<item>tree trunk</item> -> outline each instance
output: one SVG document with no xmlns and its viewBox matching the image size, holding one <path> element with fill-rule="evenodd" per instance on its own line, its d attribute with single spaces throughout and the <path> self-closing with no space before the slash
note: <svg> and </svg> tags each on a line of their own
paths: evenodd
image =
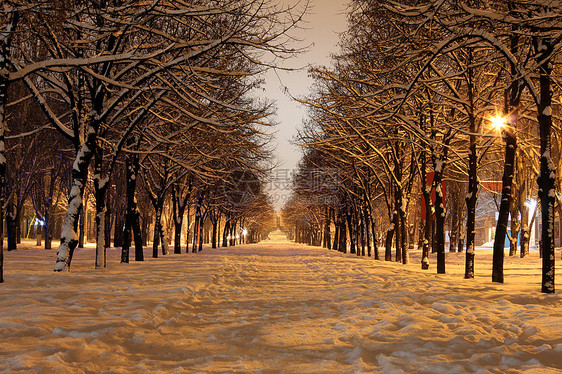
<svg viewBox="0 0 562 374">
<path fill-rule="evenodd" d="M 16 230 L 17 231 L 16 225 L 15 208 L 13 202 L 9 201 L 6 208 L 6 215 L 7 237 L 7 251 L 17 250 Z"/>
<path fill-rule="evenodd" d="M 193 237 L 192 248 L 192 253 L 196 253 L 197 251 L 198 236 L 199 232 L 200 218 L 200 210 L 198 206 L 196 213 L 196 215 L 194 221 Z"/>
<path fill-rule="evenodd" d="M 181 231 L 183 220 L 183 212 L 180 205 L 181 205 L 179 193 L 179 187 L 177 184 L 171 187 L 172 195 L 173 214 L 174 234 L 174 254 L 181 254 Z"/>
<path fill-rule="evenodd" d="M 362 256 L 366 256 L 366 252 L 365 233 L 365 221 L 363 216 L 362 215 L 362 210 L 359 208 L 357 215 L 358 217 L 357 222 L 358 220 L 361 249 L 361 254 Z"/>
<path fill-rule="evenodd" d="M 4 253 L 3 234 L 3 228 L 4 224 L 2 208 L 3 202 L 2 203 L 3 198 L 0 198 L 0 283 L 4 282 L 3 272 L 4 258 Z M 0 191 L 0 195 L 4 196 L 5 195 L 1 192 Z"/>
<path fill-rule="evenodd" d="M 338 250 L 339 248 L 339 232 L 340 228 L 339 221 L 339 217 L 336 217 L 335 210 L 334 213 L 334 217 L 333 215 L 334 220 L 335 230 L 332 248 L 334 250 Z"/>
<path fill-rule="evenodd" d="M 160 242 L 161 222 L 162 208 L 159 204 L 156 208 L 155 215 L 155 219 L 153 237 L 153 258 L 158 258 L 158 249 Z"/>
<path fill-rule="evenodd" d="M 464 227 L 461 222 L 460 224 L 459 222 L 459 231 L 458 229 L 459 234 L 457 248 L 458 252 L 462 252 L 464 251 L 465 235 L 464 231 Z"/>
<path fill-rule="evenodd" d="M 106 238 L 107 202 L 107 193 L 109 185 L 109 180 L 101 177 L 103 156 L 102 150 L 97 146 L 94 152 L 94 188 L 96 213 L 95 217 L 96 243 L 95 268 L 100 269 L 106 267 Z"/>
<path fill-rule="evenodd" d="M 539 190 L 538 194 L 541 202 L 542 222 L 541 238 L 542 250 L 542 275 L 541 292 L 546 293 L 555 293 L 555 250 L 554 237 L 555 233 L 554 228 L 556 188 L 555 189 L 556 170 L 552 160 L 551 149 L 552 108 L 551 107 L 552 96 L 551 83 L 551 76 L 553 65 L 551 61 L 552 57 L 553 47 L 551 40 L 546 38 L 536 41 L 536 49 L 540 56 L 539 61 L 544 61 L 539 68 L 540 76 L 540 101 L 538 105 L 538 120 L 540 131 L 540 138 L 541 158 L 540 173 L 537 181 Z"/>
<path fill-rule="evenodd" d="M 236 244 L 236 238 L 235 238 L 237 222 L 238 221 L 234 220 L 230 227 L 230 246 L 235 246 Z"/>
<path fill-rule="evenodd" d="M 200 235 L 202 234 L 202 230 L 199 229 L 202 225 L 201 209 L 203 198 L 203 194 L 199 192 L 198 200 L 197 198 L 196 212 L 194 224 L 194 230 L 193 234 L 194 234 L 192 246 L 192 253 L 196 253 L 197 251 L 197 246 L 199 241 L 201 240 Z"/>
<path fill-rule="evenodd" d="M 370 218 L 371 224 L 371 228 L 373 243 L 374 259 L 376 260 L 380 260 L 380 256 L 379 252 L 378 241 L 379 239 L 377 235 L 376 228 L 375 220 L 372 219 L 372 217 Z"/>
<path fill-rule="evenodd" d="M 400 203 L 398 211 L 398 215 L 400 222 L 400 255 L 401 253 L 400 259 L 404 265 L 410 263 L 410 253 L 408 249 L 408 236 L 406 228 L 407 228 L 406 217 L 406 211 L 404 210 L 406 205 L 403 200 L 404 198 L 402 195 L 400 198 Z"/>
<path fill-rule="evenodd" d="M 116 248 L 122 248 L 124 244 L 124 232 L 123 228 L 125 224 L 126 216 L 126 211 L 127 210 L 123 211 L 123 206 L 119 205 L 115 211 L 115 218 L 113 246 Z"/>
<path fill-rule="evenodd" d="M 425 217 L 422 217 L 425 219 L 424 228 L 424 232 L 422 244 L 422 249 L 421 268 L 425 270 L 429 269 L 429 246 L 431 233 L 432 229 L 433 217 L 431 210 L 431 186 L 427 186 L 427 156 L 425 150 L 422 154 L 421 174 L 422 173 L 421 177 L 423 186 L 422 188 L 422 192 L 424 203 Z"/>
<path fill-rule="evenodd" d="M 396 262 L 404 262 L 404 253 L 408 250 L 405 248 L 405 212 L 403 204 L 403 188 L 402 184 L 403 168 L 402 145 L 400 141 L 395 141 L 394 144 L 395 153 L 396 157 L 393 158 L 394 162 L 394 173 L 397 181 L 394 184 L 394 204 L 395 225 L 396 247 L 395 251 Z M 397 140 L 398 138 L 398 126 L 394 126 L 394 133 Z"/>
<path fill-rule="evenodd" d="M 354 238 L 357 256 L 361 256 L 361 252 L 364 251 L 364 246 L 363 249 L 362 249 L 361 246 L 360 222 L 356 209 L 353 209 L 352 214 L 352 225 L 354 234 Z"/>
<path fill-rule="evenodd" d="M 220 245 L 220 241 L 221 225 L 221 218 L 220 220 L 221 213 L 218 213 L 217 222 L 217 231 L 216 235 L 217 247 L 221 246 Z"/>
<path fill-rule="evenodd" d="M 520 210 L 521 212 L 521 230 L 520 253 L 520 257 L 523 258 L 529 254 L 530 231 L 529 222 L 529 207 L 526 201 L 521 204 Z"/>
<path fill-rule="evenodd" d="M 470 279 L 474 278 L 475 243 L 475 229 L 476 209 L 478 188 L 477 171 L 476 136 L 472 135 L 471 134 L 469 152 L 468 189 L 466 197 L 467 216 L 466 231 L 467 238 L 465 260 L 465 270 L 464 279 Z"/>
<path fill-rule="evenodd" d="M 107 196 L 108 199 L 105 206 L 106 208 L 105 212 L 104 233 L 104 246 L 105 248 L 109 248 L 111 244 L 111 235 L 112 221 L 112 217 L 109 200 L 109 196 Z M 110 194 L 105 194 L 108 195 Z"/>
<path fill-rule="evenodd" d="M 435 169 L 433 182 L 435 190 L 435 213 L 436 221 L 435 240 L 437 256 L 437 274 L 445 274 L 445 229 L 445 218 L 446 214 L 444 204 L 444 198 L 442 188 L 442 177 L 445 164 L 445 160 L 439 160 Z"/>
<path fill-rule="evenodd" d="M 133 235 L 135 246 L 135 261 L 144 261 L 143 245 L 144 246 L 142 234 L 140 223 L 140 215 L 135 205 L 135 210 L 133 216 L 132 227 L 133 231 Z"/>
<path fill-rule="evenodd" d="M 324 224 L 323 241 L 323 246 L 324 248 L 331 249 L 331 241 L 330 224 L 331 220 L 330 219 L 330 209 L 327 205 L 325 208 L 325 220 Z"/>
<path fill-rule="evenodd" d="M 43 227 L 44 245 L 44 249 L 52 249 L 52 237 L 53 237 L 52 233 L 53 229 L 52 221 L 54 218 L 54 207 L 52 203 L 52 199 L 48 199 L 48 203 L 45 209 L 44 223 Z"/>
<path fill-rule="evenodd" d="M 129 206 L 127 209 L 125 216 L 125 220 L 123 234 L 123 243 L 121 253 L 121 263 L 129 263 L 130 252 L 130 248 L 132 241 L 132 216 L 129 212 Z"/>
<path fill-rule="evenodd" d="M 391 222 L 389 227 L 387 231 L 385 245 L 385 261 L 392 261 L 392 243 L 396 225 L 397 215 L 393 214 L 391 218 Z"/>
<path fill-rule="evenodd" d="M 424 239 L 424 235 L 426 224 L 423 217 L 423 213 L 420 217 L 421 217 L 422 221 L 421 221 L 419 226 L 418 227 L 417 236 L 418 234 L 418 249 L 423 249 Z"/>
<path fill-rule="evenodd" d="M 343 253 L 347 253 L 347 242 L 346 223 L 345 219 L 343 216 L 343 212 L 340 219 L 339 244 L 338 250 Z"/>
<path fill-rule="evenodd" d="M 4 282 L 3 273 L 4 254 L 3 251 L 3 208 L 6 198 L 5 194 L 6 182 L 6 152 L 5 145 L 6 117 L 7 91 L 9 82 L 4 74 L 0 74 L 0 283 Z M 0 71 L 5 71 L 7 68 L 8 57 L 10 54 L 12 38 L 19 19 L 19 12 L 11 12 L 9 20 L 5 22 L 6 28 L 0 36 Z"/>
<path fill-rule="evenodd" d="M 162 255 L 168 255 L 169 252 L 168 241 L 166 236 L 164 227 L 161 221 L 160 222 L 159 228 L 160 226 L 159 235 L 160 239 L 162 248 Z"/>
<path fill-rule="evenodd" d="M 36 242 L 36 246 L 40 247 L 42 244 L 42 233 L 44 226 L 39 225 L 35 225 Z"/>
<path fill-rule="evenodd" d="M 467 194 L 465 198 L 467 214 L 466 231 L 466 237 L 465 270 L 464 279 L 474 279 L 475 245 L 475 230 L 476 210 L 478 190 L 478 180 L 477 173 L 478 167 L 477 142 L 476 134 L 480 132 L 480 130 L 474 114 L 474 72 L 472 68 L 469 68 L 467 73 L 468 75 L 468 93 L 470 106 L 469 117 L 470 130 L 468 162 L 468 183 Z M 472 65 L 473 57 L 472 50 L 470 50 L 468 63 Z"/>
<path fill-rule="evenodd" d="M 516 205 L 511 208 L 511 228 L 510 233 L 508 236 L 510 244 L 509 256 L 515 256 L 517 253 L 518 242 L 519 240 L 520 222 L 518 216 L 518 210 Z"/>
<path fill-rule="evenodd" d="M 21 225 L 22 210 L 24 209 L 24 205 L 19 203 L 16 207 L 15 223 L 16 229 L 16 245 L 21 243 L 21 235 L 22 237 L 21 229 L 22 223 Z"/>
<path fill-rule="evenodd" d="M 106 212 L 106 194 L 108 185 L 108 181 L 103 179 L 100 180 L 101 166 L 101 158 L 96 155 L 95 158 L 95 170 L 94 185 L 95 193 L 96 213 L 95 218 L 96 228 L 95 226 L 96 234 L 96 245 L 95 268 L 98 269 L 106 267 L 106 258 L 105 231 L 106 227 L 105 220 L 107 219 Z"/>
<path fill-rule="evenodd" d="M 502 180 L 502 193 L 493 250 L 492 279 L 493 282 L 504 283 L 504 277 L 503 270 L 505 239 L 507 231 L 507 224 L 512 196 L 512 181 L 514 172 L 516 151 L 517 146 L 515 134 L 515 126 L 517 125 L 519 110 L 518 111 L 522 89 L 522 85 L 519 79 L 514 78 L 519 74 L 514 63 L 510 63 L 511 75 L 512 82 L 506 90 L 504 101 L 505 102 L 504 113 L 507 117 L 507 124 L 504 128 L 502 135 L 505 145 L 505 155 L 504 170 Z M 510 37 L 510 44 L 511 51 L 515 56 L 518 51 L 519 43 L 519 33 L 513 33 Z"/>
<path fill-rule="evenodd" d="M 79 215 L 79 233 L 78 244 L 78 248 L 84 248 L 86 238 L 85 227 L 85 223 L 87 216 L 86 217 L 87 209 L 87 199 L 85 199 L 83 206 Z"/>
<path fill-rule="evenodd" d="M 142 246 L 147 246 L 148 244 L 149 230 L 150 222 L 149 224 L 150 216 L 146 214 L 142 220 L 141 232 L 142 242 Z M 140 218 L 140 213 L 137 209 L 139 216 L 138 218 Z"/>
<path fill-rule="evenodd" d="M 212 248 L 215 249 L 217 248 L 217 235 L 218 231 L 217 228 L 219 219 L 218 218 L 212 221 Z"/>
<path fill-rule="evenodd" d="M 365 237 L 365 242 L 367 249 L 367 256 L 370 257 L 372 256 L 371 237 L 370 231 L 371 225 L 371 221 L 370 216 L 367 205 L 365 205 L 362 212 L 362 219 L 364 223 Z"/>
<path fill-rule="evenodd" d="M 198 248 L 198 252 L 200 252 L 202 251 L 204 231 L 204 218 L 206 218 L 202 216 L 200 219 L 199 230 L 199 239 Z"/>
<path fill-rule="evenodd" d="M 132 232 L 134 209 L 136 206 L 135 198 L 136 182 L 136 175 L 131 157 L 134 156 L 128 156 L 125 163 L 126 173 L 126 199 L 127 203 L 125 215 L 125 220 L 123 234 L 123 242 L 121 254 L 121 263 L 129 263 L 130 248 L 132 241 Z"/>
<path fill-rule="evenodd" d="M 415 240 L 416 234 L 418 230 L 418 224 L 419 224 L 418 220 L 415 220 L 414 224 L 410 224 L 409 226 L 408 237 L 408 249 L 410 250 L 414 250 L 415 246 Z"/>
<path fill-rule="evenodd" d="M 186 249 L 185 253 L 189 253 L 189 249 L 190 237 L 189 238 L 190 230 L 190 212 L 191 208 L 188 202 L 187 207 L 187 217 L 185 235 L 185 239 Z"/>
<path fill-rule="evenodd" d="M 401 232 L 400 217 L 397 211 L 394 211 L 393 216 L 394 214 L 394 220 L 395 226 L 394 224 L 395 246 L 395 262 L 401 262 L 402 260 L 401 243 Z"/>
<path fill-rule="evenodd" d="M 96 269 L 105 268 L 106 264 L 106 258 L 105 235 L 105 221 L 106 217 L 105 212 L 105 203 L 102 203 L 100 207 L 96 200 L 96 248 L 95 267 Z"/>
<path fill-rule="evenodd" d="M 426 210 L 426 219 L 424 227 L 424 235 L 422 245 L 422 251 L 421 266 L 422 270 L 429 270 L 429 245 L 431 233 L 432 221 L 432 217 L 429 213 L 429 210 Z"/>
<path fill-rule="evenodd" d="M 354 231 L 352 221 L 352 214 L 350 209 L 349 207 L 346 211 L 346 219 L 348 230 L 350 241 L 350 254 L 356 254 L 356 250 L 355 241 L 356 234 Z"/>
<path fill-rule="evenodd" d="M 228 246 L 227 237 L 229 229 L 230 224 L 230 220 L 227 218 L 226 217 L 225 227 L 224 225 L 223 234 L 222 243 L 222 247 L 226 247 Z"/>
<path fill-rule="evenodd" d="M 173 216 L 174 222 L 174 254 L 181 254 L 181 230 L 183 225 L 184 215 L 185 211 L 188 206 L 191 193 L 192 185 L 190 180 L 187 193 L 182 197 L 181 194 L 182 191 L 177 183 L 172 187 Z M 189 216 L 189 210 L 188 213 Z"/>
<path fill-rule="evenodd" d="M 4 282 L 3 272 L 4 256 L 3 231 L 4 222 L 3 217 L 3 208 L 2 210 L 3 202 L 3 198 L 4 197 L 0 198 L 0 283 Z M 0 194 L 1 196 L 5 196 L 4 195 L 1 191 Z"/>
<path fill-rule="evenodd" d="M 182 221 L 177 222 L 175 219 L 174 224 L 174 254 L 181 254 L 181 237 Z"/>
<path fill-rule="evenodd" d="M 503 268 L 505 240 L 507 233 L 507 226 L 512 196 L 512 182 L 514 170 L 515 157 L 517 145 L 515 135 L 513 132 L 516 124 L 516 111 L 510 117 L 503 137 L 506 143 L 505 150 L 505 157 L 504 170 L 502 180 L 502 193 L 494 243 L 493 252 L 492 277 L 493 282 L 503 283 L 504 279 Z"/>
<path fill-rule="evenodd" d="M 129 255 L 132 237 L 134 238 L 135 248 L 135 261 L 144 261 L 143 242 L 140 224 L 140 214 L 138 211 L 135 195 L 136 195 L 136 186 L 137 174 L 139 166 L 139 162 L 138 155 L 132 154 L 126 160 L 126 195 L 127 202 L 125 220 L 125 227 L 123 235 L 123 242 L 121 262 L 129 263 Z"/>
<path fill-rule="evenodd" d="M 460 248 L 457 248 L 458 243 L 460 235 L 462 224 L 463 213 L 462 200 L 463 186 L 458 182 L 451 182 L 451 192 L 449 195 L 449 200 L 451 205 L 450 222 L 450 239 L 449 252 L 461 252 Z"/>
<path fill-rule="evenodd" d="M 451 226 L 450 237 L 449 248 L 449 252 L 453 253 L 457 252 L 457 236 L 458 238 L 457 226 L 455 222 L 454 221 L 456 217 L 456 211 L 451 213 Z"/>
<path fill-rule="evenodd" d="M 97 131 L 89 125 L 90 129 L 87 130 L 87 141 L 79 147 L 77 152 L 76 157 L 72 170 L 72 179 L 67 211 L 63 225 L 60 242 L 57 252 L 57 257 L 54 271 L 69 270 L 74 251 L 78 243 L 78 232 L 77 232 L 79 216 L 83 206 L 82 201 L 85 187 L 87 183 L 88 169 L 95 148 Z"/>
</svg>

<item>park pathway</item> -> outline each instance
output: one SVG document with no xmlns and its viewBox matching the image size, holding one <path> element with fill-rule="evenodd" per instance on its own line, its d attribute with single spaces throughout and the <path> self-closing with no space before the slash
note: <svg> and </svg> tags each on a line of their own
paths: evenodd
<svg viewBox="0 0 562 374">
<path fill-rule="evenodd" d="M 466 281 L 454 274 L 440 275 L 420 271 L 417 262 L 406 266 L 290 243 L 281 232 L 274 232 L 262 243 L 211 250 L 207 248 L 201 253 L 164 256 L 141 263 L 119 264 L 119 252 L 111 249 L 106 272 L 92 269 L 93 250 L 77 250 L 71 273 L 53 273 L 54 253 L 40 250 L 20 250 L 7 253 L 7 282 L 0 287 L 0 372 L 38 372 L 49 371 L 102 372 L 277 373 L 333 373 L 380 372 L 405 373 L 474 372 L 562 372 L 562 302 L 559 295 L 544 295 L 525 277 L 521 283 L 501 285 L 493 284 L 486 278 Z M 456 258 L 452 255 L 447 259 L 453 263 Z"/>
</svg>

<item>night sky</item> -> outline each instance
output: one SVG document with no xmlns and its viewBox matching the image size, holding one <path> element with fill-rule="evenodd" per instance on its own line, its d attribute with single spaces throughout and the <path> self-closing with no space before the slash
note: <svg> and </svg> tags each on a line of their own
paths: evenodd
<svg viewBox="0 0 562 374">
<path fill-rule="evenodd" d="M 295 169 L 301 155 L 299 147 L 290 143 L 306 116 L 306 111 L 304 107 L 292 99 L 290 95 L 301 97 L 308 95 L 313 81 L 308 77 L 307 66 L 330 65 L 330 54 L 338 51 L 338 34 L 346 30 L 346 17 L 345 12 L 348 2 L 335 0 L 311 0 L 311 10 L 305 18 L 304 30 L 296 30 L 297 36 L 302 39 L 301 46 L 311 45 L 308 51 L 286 62 L 286 66 L 294 68 L 303 67 L 299 70 L 290 72 L 279 70 L 269 71 L 266 76 L 267 82 L 265 88 L 266 95 L 277 102 L 278 113 L 276 119 L 279 125 L 273 130 L 277 131 L 275 142 L 277 143 L 275 155 L 279 165 L 273 173 L 278 179 L 282 179 Z M 290 191 L 280 188 L 279 184 L 270 191 L 276 207 L 279 210 Z M 292 5 L 299 2 L 298 0 L 285 0 L 280 3 L 287 5 Z M 284 93 L 286 89 L 290 94 Z"/>
</svg>

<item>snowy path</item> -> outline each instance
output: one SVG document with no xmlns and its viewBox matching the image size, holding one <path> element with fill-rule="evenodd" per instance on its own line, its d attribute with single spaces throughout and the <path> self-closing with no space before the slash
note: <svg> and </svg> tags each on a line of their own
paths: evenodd
<svg viewBox="0 0 562 374">
<path fill-rule="evenodd" d="M 236 372 L 339 373 L 343 372 L 470 373 L 474 372 L 507 373 L 562 373 L 562 297 L 539 294 L 536 265 L 539 259 L 507 261 L 506 280 L 518 279 L 503 285 L 490 284 L 487 275 L 468 282 L 459 277 L 462 255 L 448 254 L 450 274 L 440 276 L 418 270 L 418 263 L 402 266 L 279 241 L 284 237 L 272 235 L 274 241 L 226 249 L 206 250 L 198 254 L 170 255 L 142 263 L 118 264 L 118 251 L 111 250 L 108 270 L 100 272 L 92 269 L 93 251 L 88 249 L 79 251 L 71 273 L 53 274 L 54 251 L 20 250 L 6 254 L 6 282 L 0 286 L 0 369 L 4 372 L 40 372 L 54 370 L 81 372 Z M 485 266 L 484 255 L 479 254 L 481 266 Z"/>
</svg>

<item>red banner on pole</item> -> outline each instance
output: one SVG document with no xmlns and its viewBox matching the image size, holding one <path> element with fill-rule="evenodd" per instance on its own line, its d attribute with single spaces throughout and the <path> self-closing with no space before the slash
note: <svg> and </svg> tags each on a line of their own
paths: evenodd
<svg viewBox="0 0 562 374">
<path fill-rule="evenodd" d="M 480 184 L 481 185 L 483 189 L 495 192 L 501 192 L 503 187 L 503 182 L 501 181 L 481 181 Z"/>
<path fill-rule="evenodd" d="M 435 202 L 436 195 L 435 193 L 435 189 L 433 185 L 434 172 L 426 173 L 426 186 L 431 188 L 430 197 L 432 206 Z M 426 212 L 424 195 L 422 193 L 421 198 L 421 216 L 422 220 L 426 220 Z M 444 179 L 441 186 L 443 195 L 443 206 L 446 207 L 446 182 Z M 433 220 L 436 220 L 435 215 L 433 215 Z"/>
</svg>

